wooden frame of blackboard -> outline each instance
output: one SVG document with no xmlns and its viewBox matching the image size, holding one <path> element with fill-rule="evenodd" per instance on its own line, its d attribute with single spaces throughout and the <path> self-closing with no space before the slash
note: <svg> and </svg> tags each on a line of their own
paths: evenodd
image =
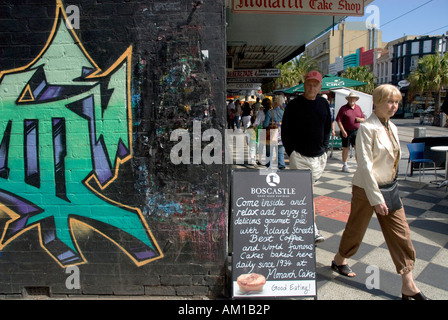
<svg viewBox="0 0 448 320">
<path fill-rule="evenodd" d="M 266 298 L 317 297 L 316 269 L 314 235 L 314 209 L 311 170 L 265 170 L 233 169 L 231 180 L 231 214 L 230 227 L 232 258 L 232 287 L 231 292 L 233 298 Z M 240 276 L 249 278 L 255 281 L 266 280 L 264 285 L 251 290 L 250 282 L 245 284 L 236 281 Z"/>
</svg>

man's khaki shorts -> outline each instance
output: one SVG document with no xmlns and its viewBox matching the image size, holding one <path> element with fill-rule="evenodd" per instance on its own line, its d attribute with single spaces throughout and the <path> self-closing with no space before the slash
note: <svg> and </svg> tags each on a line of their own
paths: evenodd
<svg viewBox="0 0 448 320">
<path fill-rule="evenodd" d="M 290 169 L 311 170 L 313 183 L 314 183 L 320 178 L 323 173 L 326 166 L 327 158 L 327 152 L 318 157 L 310 157 L 304 156 L 294 150 L 289 157 L 289 163 Z"/>
</svg>

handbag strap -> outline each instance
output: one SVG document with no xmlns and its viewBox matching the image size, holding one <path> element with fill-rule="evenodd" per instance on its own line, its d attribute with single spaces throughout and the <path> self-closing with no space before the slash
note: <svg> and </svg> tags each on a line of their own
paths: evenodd
<svg viewBox="0 0 448 320">
<path fill-rule="evenodd" d="M 273 127 L 274 125 L 274 117 L 273 108 L 271 105 L 271 123 Z"/>
</svg>

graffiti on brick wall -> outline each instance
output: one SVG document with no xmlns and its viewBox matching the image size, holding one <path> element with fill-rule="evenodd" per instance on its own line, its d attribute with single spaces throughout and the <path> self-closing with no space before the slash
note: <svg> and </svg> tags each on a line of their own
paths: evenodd
<svg viewBox="0 0 448 320">
<path fill-rule="evenodd" d="M 76 226 L 87 227 L 99 233 L 121 249 L 139 266 L 164 256 L 139 209 L 119 203 L 106 195 L 107 188 L 113 184 L 120 172 L 120 166 L 132 158 L 132 121 L 130 85 L 132 47 L 128 48 L 123 54 L 109 69 L 102 71 L 87 53 L 73 29 L 66 26 L 67 17 L 59 0 L 58 0 L 55 21 L 50 37 L 41 53 L 28 66 L 0 72 L 0 250 L 28 231 L 37 228 L 41 247 L 63 267 L 87 262 L 80 249 L 73 231 Z"/>
</svg>

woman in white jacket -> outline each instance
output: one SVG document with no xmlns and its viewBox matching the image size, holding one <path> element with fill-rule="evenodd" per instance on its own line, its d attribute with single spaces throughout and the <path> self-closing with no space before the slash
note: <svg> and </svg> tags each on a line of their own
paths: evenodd
<svg viewBox="0 0 448 320">
<path fill-rule="evenodd" d="M 360 126 L 356 140 L 357 170 L 354 175 L 352 191 L 351 212 L 341 240 L 338 252 L 335 256 L 331 268 L 345 276 L 352 277 L 356 275 L 347 264 L 347 259 L 356 253 L 361 243 L 374 210 L 375 211 L 390 253 L 398 274 L 402 275 L 402 299 L 428 300 L 417 287 L 414 281 L 412 273 L 415 260 L 415 251 L 410 236 L 410 230 L 405 216 L 405 212 L 400 199 L 398 198 L 399 209 L 389 210 L 382 193 L 380 187 L 396 183 L 398 164 L 401 153 L 397 128 L 390 120 L 398 108 L 398 104 L 401 100 L 401 93 L 397 88 L 391 85 L 382 85 L 374 89 L 373 98 L 375 109 L 372 115 Z"/>
</svg>

